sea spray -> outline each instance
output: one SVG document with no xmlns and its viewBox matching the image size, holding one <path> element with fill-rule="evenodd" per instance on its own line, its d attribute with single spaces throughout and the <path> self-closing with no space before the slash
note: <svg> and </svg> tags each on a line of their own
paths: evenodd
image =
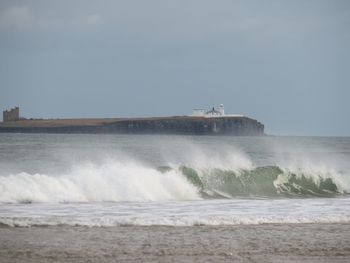
<svg viewBox="0 0 350 263">
<path fill-rule="evenodd" d="M 165 173 L 161 173 L 157 169 L 153 169 L 137 163 L 123 163 L 111 160 L 100 166 L 89 163 L 81 165 L 72 169 L 70 173 L 57 176 L 52 176 L 44 174 L 30 174 L 26 173 L 12 174 L 8 176 L 2 176 L 0 179 L 0 202 L 5 203 L 42 202 L 91 202 L 108 201 L 112 202 L 133 201 L 155 201 L 178 200 L 194 200 L 199 199 L 196 186 L 189 183 L 185 177 L 181 176 L 175 171 L 169 171 Z"/>
<path fill-rule="evenodd" d="M 312 197 L 329 197 L 347 194 L 344 186 L 336 179 L 340 175 L 314 173 L 314 174 L 300 172 L 296 173 L 284 170 L 277 166 L 263 166 L 248 170 L 225 170 L 217 168 L 210 168 L 196 169 L 183 165 L 177 167 L 163 166 L 152 168 L 136 162 L 121 162 L 114 160 L 109 160 L 100 166 L 90 163 L 85 163 L 75 167 L 68 173 L 56 176 L 44 174 L 38 174 L 20 173 L 0 177 L 0 203 L 21 203 L 44 202 L 50 203 L 93 202 L 99 202 L 103 201 L 112 202 L 138 201 L 143 202 L 147 201 L 192 200 L 211 198 L 264 197 L 291 197 L 295 196 Z"/>
</svg>

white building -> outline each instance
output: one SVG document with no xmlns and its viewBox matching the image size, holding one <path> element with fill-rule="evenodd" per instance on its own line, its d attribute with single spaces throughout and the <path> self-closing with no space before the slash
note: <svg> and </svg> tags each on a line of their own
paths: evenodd
<svg viewBox="0 0 350 263">
<path fill-rule="evenodd" d="M 205 116 L 206 110 L 202 109 L 194 109 L 193 112 L 193 114 L 191 115 L 196 116 Z"/>
<path fill-rule="evenodd" d="M 225 116 L 224 107 L 223 103 L 222 105 L 221 103 L 218 107 L 214 107 L 210 110 L 200 109 L 194 109 L 193 112 L 192 116 L 196 116 L 211 117 Z"/>
</svg>

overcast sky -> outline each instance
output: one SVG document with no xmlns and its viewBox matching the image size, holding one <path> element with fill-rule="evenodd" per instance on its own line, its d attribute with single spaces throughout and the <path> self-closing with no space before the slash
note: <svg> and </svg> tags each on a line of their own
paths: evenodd
<svg viewBox="0 0 350 263">
<path fill-rule="evenodd" d="M 180 115 L 190 114 L 193 108 L 207 108 L 223 103 L 227 113 L 244 114 L 265 123 L 266 132 L 272 134 L 311 135 L 350 135 L 350 1 L 331 0 L 249 1 L 200 0 L 118 1 L 61 1 L 39 0 L 31 1 L 1 0 L 0 5 L 0 109 L 20 105 L 22 116 L 50 118 Z"/>
</svg>

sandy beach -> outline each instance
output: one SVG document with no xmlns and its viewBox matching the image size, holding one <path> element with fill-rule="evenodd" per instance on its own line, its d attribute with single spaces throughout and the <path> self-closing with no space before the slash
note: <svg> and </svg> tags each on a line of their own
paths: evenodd
<svg viewBox="0 0 350 263">
<path fill-rule="evenodd" d="M 349 262 L 350 256 L 350 224 L 296 224 L 274 225 L 221 226 L 170 227 L 160 226 L 90 227 L 80 227 L 57 226 L 20 228 L 22 227 L 0 227 L 0 262 L 7 262 L 302 262 Z"/>
</svg>

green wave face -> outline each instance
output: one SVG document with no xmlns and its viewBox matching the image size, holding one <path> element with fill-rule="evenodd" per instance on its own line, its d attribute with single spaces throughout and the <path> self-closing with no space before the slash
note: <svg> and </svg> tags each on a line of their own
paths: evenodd
<svg viewBox="0 0 350 263">
<path fill-rule="evenodd" d="M 179 169 L 189 182 L 197 187 L 203 198 L 219 198 L 250 197 L 256 196 L 265 197 L 284 197 L 300 196 L 313 197 L 330 197 L 345 194 L 337 185 L 334 179 L 330 177 L 325 178 L 319 175 L 293 174 L 295 173 L 285 172 L 277 166 L 269 166 L 259 167 L 252 170 L 236 173 L 230 170 L 214 169 L 198 170 L 182 165 Z M 161 172 L 166 172 L 163 167 L 163 171 L 159 169 Z"/>
</svg>

